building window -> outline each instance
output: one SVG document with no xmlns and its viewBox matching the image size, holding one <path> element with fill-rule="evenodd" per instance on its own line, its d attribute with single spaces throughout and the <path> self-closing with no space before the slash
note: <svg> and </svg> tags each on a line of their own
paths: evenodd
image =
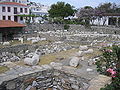
<svg viewBox="0 0 120 90">
<path fill-rule="evenodd" d="M 23 8 L 20 8 L 20 12 L 23 13 Z"/>
<path fill-rule="evenodd" d="M 4 7 L 2 7 L 2 12 L 5 12 L 6 10 L 6 8 Z"/>
<path fill-rule="evenodd" d="M 6 16 L 3 16 L 3 20 L 6 20 Z"/>
<path fill-rule="evenodd" d="M 23 21 L 23 17 L 20 17 L 20 20 Z"/>
<path fill-rule="evenodd" d="M 8 16 L 8 20 L 11 20 L 11 16 Z"/>
<path fill-rule="evenodd" d="M 17 14 L 17 7 L 14 7 L 14 14 Z"/>
<path fill-rule="evenodd" d="M 25 13 L 27 13 L 27 8 L 25 8 Z"/>
<path fill-rule="evenodd" d="M 9 6 L 8 8 L 8 12 L 11 12 L 11 8 Z"/>
</svg>

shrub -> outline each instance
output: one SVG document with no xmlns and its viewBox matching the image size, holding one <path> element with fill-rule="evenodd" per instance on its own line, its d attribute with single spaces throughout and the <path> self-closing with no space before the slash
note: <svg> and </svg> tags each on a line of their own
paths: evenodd
<svg viewBox="0 0 120 90">
<path fill-rule="evenodd" d="M 103 49 L 103 53 L 100 58 L 99 61 L 98 59 L 96 63 L 97 67 L 97 71 L 101 73 L 102 74 L 107 75 L 112 77 L 112 81 L 111 84 L 105 86 L 105 88 L 101 88 L 100 90 L 120 90 L 120 47 L 116 46 L 112 46 L 114 47 L 105 48 Z"/>
<path fill-rule="evenodd" d="M 66 24 L 64 25 L 64 29 L 69 29 L 70 26 Z"/>
<path fill-rule="evenodd" d="M 102 74 L 103 74 L 107 75 L 107 71 L 106 73 L 107 69 L 112 68 L 113 69 L 120 68 L 119 65 L 120 61 L 119 57 L 120 53 L 120 47 L 116 46 L 111 47 L 113 48 L 105 48 L 102 50 L 103 52 L 99 60 L 98 59 L 96 63 L 97 67 L 97 71 L 101 73 Z"/>
<path fill-rule="evenodd" d="M 120 69 L 117 69 L 116 71 L 116 75 L 113 79 L 112 77 L 112 81 L 111 84 L 106 85 L 105 88 L 101 88 L 100 90 L 120 90 Z"/>
</svg>

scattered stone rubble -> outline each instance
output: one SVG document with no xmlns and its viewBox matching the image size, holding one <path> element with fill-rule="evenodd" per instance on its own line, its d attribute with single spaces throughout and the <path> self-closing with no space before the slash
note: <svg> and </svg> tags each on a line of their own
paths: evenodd
<svg viewBox="0 0 120 90">
<path fill-rule="evenodd" d="M 70 29 L 68 30 L 63 30 L 59 24 L 57 30 L 54 25 L 52 27 L 49 25 L 45 27 L 41 27 L 37 27 L 34 25 L 31 26 L 36 28 L 36 33 L 36 37 L 33 36 L 29 37 L 25 36 L 27 41 L 31 41 L 33 45 L 23 45 L 23 39 L 24 38 L 20 39 L 22 45 L 13 46 L 9 46 L 10 44 L 9 42 L 5 42 L 2 44 L 8 47 L 2 48 L 0 48 L 0 66 L 6 66 L 10 68 L 10 70 L 0 74 L 0 90 L 6 90 L 4 89 L 13 90 L 20 90 L 18 89 L 25 90 L 32 90 L 30 89 L 37 90 L 48 90 L 51 88 L 54 90 L 97 90 L 104 86 L 106 84 L 111 80 L 111 78 L 104 76 L 100 76 L 96 71 L 96 66 L 94 65 L 96 61 L 99 57 L 89 58 L 87 61 L 84 56 L 86 54 L 90 54 L 94 52 L 93 48 L 97 47 L 98 48 L 109 46 L 112 46 L 113 44 L 120 45 L 120 41 L 119 29 L 112 28 L 107 34 L 107 32 L 109 29 L 109 27 L 106 28 L 102 27 L 99 28 L 95 27 L 91 27 L 91 29 L 87 29 L 85 30 L 83 26 L 74 26 L 70 25 Z M 37 64 L 40 58 L 39 56 L 42 55 L 68 50 L 73 48 L 78 48 L 79 50 L 75 55 L 74 57 L 73 55 L 67 64 L 68 65 L 64 65 L 61 63 L 52 62 L 48 65 L 44 65 L 38 66 Z M 12 63 L 12 62 L 19 61 L 23 59 L 25 64 L 32 65 L 30 66 L 20 66 Z M 51 43 L 43 45 L 38 45 L 35 43 L 37 43 L 41 41 L 47 41 L 45 40 L 52 41 Z M 36 49 L 38 49 L 40 53 L 40 54 L 35 53 Z M 80 65 L 83 65 L 79 68 L 74 68 Z M 118 32 L 115 36 L 114 31 L 114 29 L 117 33 Z M 102 78 L 103 82 L 99 82 Z M 70 44 L 72 43 L 76 44 L 74 45 Z M 48 27 L 50 27 L 49 29 L 48 31 Z"/>
<path fill-rule="evenodd" d="M 14 51 L 11 53 L 12 52 L 1 52 L 0 59 L 0 64 L 2 62 L 13 61 L 11 62 L 19 61 L 27 57 L 29 58 L 33 57 L 33 55 L 35 51 L 37 48 L 38 48 L 41 54 L 41 55 L 53 53 L 63 51 L 64 51 L 74 48 L 68 44 L 67 44 L 60 42 L 55 42 L 49 45 L 39 46 L 38 45 L 36 49 L 35 47 L 36 46 L 29 46 L 28 44 L 28 47 L 22 48 L 23 50 L 19 51 L 19 47 L 20 49 L 21 47 L 14 46 L 12 47 L 13 46 L 9 47 Z M 9 51 L 9 48 L 7 46 L 5 51 L 7 51 L 8 50 Z"/>
<path fill-rule="evenodd" d="M 69 63 L 70 66 L 77 67 L 78 66 L 80 61 L 83 60 L 84 60 L 84 55 L 86 54 L 90 54 L 94 52 L 93 49 L 89 49 L 88 46 L 84 45 L 85 46 L 81 46 L 80 45 L 79 50 L 76 54 L 74 58 L 73 56 Z M 88 62 L 90 63 L 89 60 Z"/>
</svg>

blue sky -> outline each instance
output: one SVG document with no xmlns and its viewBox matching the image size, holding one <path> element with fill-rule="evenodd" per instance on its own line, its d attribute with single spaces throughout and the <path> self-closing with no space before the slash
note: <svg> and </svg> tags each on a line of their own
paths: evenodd
<svg viewBox="0 0 120 90">
<path fill-rule="evenodd" d="M 50 5 L 59 1 L 62 1 L 70 4 L 76 7 L 77 8 L 81 7 L 88 6 L 88 5 L 94 7 L 98 6 L 100 3 L 109 2 L 115 2 L 116 4 L 120 4 L 120 0 L 31 0 L 29 1 L 40 2 L 42 4 L 49 5 L 50 7 Z"/>
</svg>

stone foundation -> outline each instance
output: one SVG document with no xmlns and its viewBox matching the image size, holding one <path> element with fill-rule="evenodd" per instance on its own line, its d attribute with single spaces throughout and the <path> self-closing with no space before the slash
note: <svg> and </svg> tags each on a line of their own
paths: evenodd
<svg viewBox="0 0 120 90">
<path fill-rule="evenodd" d="M 89 85 L 87 80 L 83 78 L 82 78 L 79 76 L 77 76 L 73 74 L 67 73 L 63 71 L 54 69 L 52 68 L 47 69 L 43 68 L 45 69 L 41 69 L 30 72 L 26 72 L 18 75 L 13 76 L 7 75 L 9 76 L 4 76 L 4 77 L 0 83 L 0 90 L 32 90 L 29 88 L 34 88 L 34 90 L 48 90 L 46 89 L 51 88 L 55 90 L 83 90 L 87 89 Z M 1 75 L 0 77 L 1 79 Z"/>
<path fill-rule="evenodd" d="M 31 45 L 26 44 L 22 44 L 20 45 L 10 46 L 2 48 L 0 48 L 0 53 L 6 52 L 13 53 L 17 53 L 21 51 L 21 50 L 25 50 L 24 51 L 29 49 L 32 50 L 30 49 L 34 47 Z"/>
</svg>

